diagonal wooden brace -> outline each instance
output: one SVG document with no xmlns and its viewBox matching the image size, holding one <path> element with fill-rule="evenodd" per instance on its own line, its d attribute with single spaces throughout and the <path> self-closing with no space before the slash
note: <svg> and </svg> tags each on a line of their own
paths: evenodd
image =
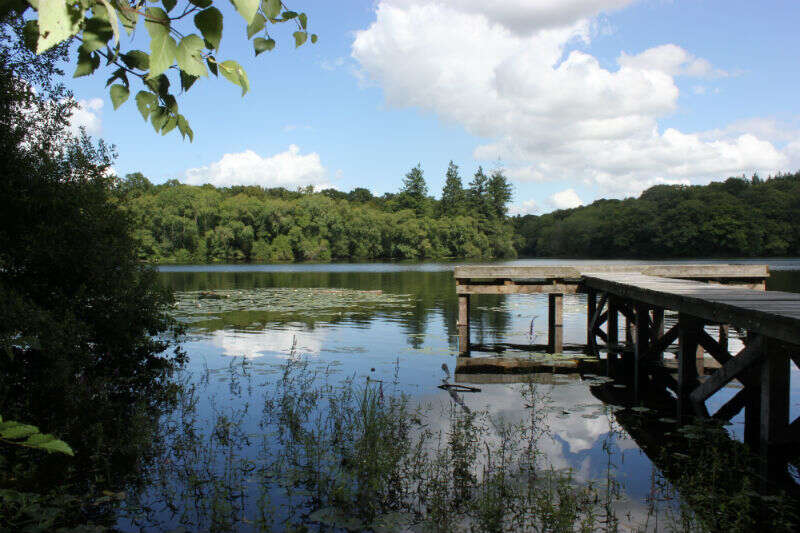
<svg viewBox="0 0 800 533">
<path fill-rule="evenodd" d="M 726 363 L 693 391 L 690 395 L 691 400 L 696 407 L 702 404 L 711 396 L 722 388 L 733 379 L 738 378 L 753 365 L 764 357 L 763 344 L 763 339 L 760 335 L 753 338 L 749 344 L 734 357 L 730 358 Z"/>
</svg>

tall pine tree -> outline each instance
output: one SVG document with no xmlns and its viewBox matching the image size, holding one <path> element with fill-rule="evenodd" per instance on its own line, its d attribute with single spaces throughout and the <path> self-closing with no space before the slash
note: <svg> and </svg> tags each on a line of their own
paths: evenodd
<svg viewBox="0 0 800 533">
<path fill-rule="evenodd" d="M 490 218 L 503 219 L 506 215 L 508 210 L 507 205 L 512 199 L 512 187 L 504 175 L 501 170 L 495 170 L 491 176 L 486 187 L 487 193 L 487 199 L 490 209 Z"/>
<path fill-rule="evenodd" d="M 422 214 L 425 210 L 428 189 L 423 174 L 420 163 L 409 171 L 403 180 L 403 186 L 399 194 L 401 207 L 412 209 L 418 214 Z"/>
<path fill-rule="evenodd" d="M 445 183 L 442 191 L 442 195 L 440 204 L 441 214 L 444 216 L 454 216 L 465 213 L 465 193 L 461 178 L 458 172 L 458 166 L 451 160 L 448 166 Z"/>
</svg>

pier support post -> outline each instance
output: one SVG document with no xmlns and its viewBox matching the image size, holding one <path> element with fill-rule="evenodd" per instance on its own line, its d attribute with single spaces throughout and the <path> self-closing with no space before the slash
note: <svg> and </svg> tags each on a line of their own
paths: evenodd
<svg viewBox="0 0 800 533">
<path fill-rule="evenodd" d="M 469 312 L 470 296 L 467 294 L 463 294 L 458 296 L 458 321 L 457 325 L 459 337 L 459 355 L 467 355 L 469 352 L 469 342 L 470 338 L 469 325 Z"/>
<path fill-rule="evenodd" d="M 772 339 L 765 339 L 764 346 L 764 358 L 761 369 L 761 429 L 760 434 L 762 447 L 772 444 L 788 424 L 790 397 L 789 393 L 790 377 L 789 354 L 786 345 Z"/>
<path fill-rule="evenodd" d="M 548 344 L 550 353 L 559 353 L 563 352 L 563 294 L 555 293 L 548 294 Z"/>
<path fill-rule="evenodd" d="M 592 330 L 592 320 L 595 314 L 597 306 L 597 293 L 595 289 L 589 288 L 587 290 L 587 338 L 586 342 L 587 346 L 592 346 L 594 334 Z"/>
<path fill-rule="evenodd" d="M 651 338 L 651 334 L 649 326 L 649 306 L 645 304 L 637 303 L 635 307 L 636 317 L 636 328 L 634 356 L 634 397 L 637 402 L 640 397 L 641 389 L 646 378 L 645 366 L 646 362 L 644 358 L 649 349 L 649 342 Z"/>
<path fill-rule="evenodd" d="M 700 319 L 680 312 L 679 317 L 679 325 L 678 378 L 678 416 L 680 420 L 693 412 L 689 395 L 698 382 L 696 360 L 697 347 L 699 343 L 699 330 L 703 327 L 703 323 Z"/>
<path fill-rule="evenodd" d="M 665 329 L 664 308 L 659 307 L 655 307 L 652 312 L 653 320 L 653 328 L 651 338 L 651 342 L 654 343 L 664 335 Z M 663 352 L 658 352 L 654 357 L 660 362 L 663 358 Z"/>
<path fill-rule="evenodd" d="M 760 451 L 763 463 L 763 476 L 769 482 L 773 482 L 783 475 L 786 467 L 785 459 L 778 452 L 777 448 L 778 440 L 787 428 L 789 420 L 790 394 L 790 379 L 789 350 L 787 345 L 773 339 L 765 339 L 764 346 L 764 357 L 761 369 L 760 428 Z"/>
</svg>

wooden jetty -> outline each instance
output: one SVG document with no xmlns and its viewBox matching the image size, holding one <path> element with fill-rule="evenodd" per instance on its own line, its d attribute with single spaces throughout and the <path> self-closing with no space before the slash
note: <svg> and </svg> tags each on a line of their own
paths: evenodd
<svg viewBox="0 0 800 533">
<path fill-rule="evenodd" d="M 583 293 L 587 294 L 587 352 L 599 355 L 601 349 L 611 362 L 620 355 L 633 378 L 634 398 L 639 397 L 647 388 L 662 387 L 676 397 L 679 418 L 688 415 L 728 420 L 745 409 L 745 441 L 765 451 L 772 447 L 800 440 L 800 419 L 789 424 L 790 361 L 800 364 L 800 294 L 764 290 L 769 273 L 766 265 L 740 265 L 720 264 L 698 265 L 676 264 L 671 265 L 594 265 L 572 266 L 458 266 L 454 273 L 459 301 L 459 352 L 462 357 L 470 354 L 469 331 L 470 297 L 481 294 L 548 294 L 548 351 L 559 354 L 563 348 L 563 298 L 565 294 Z M 735 379 L 743 385 L 739 392 L 713 415 L 708 412 L 705 401 Z M 727 335 L 730 325 L 747 332 L 745 347 L 737 354 L 729 353 Z M 698 374 L 697 363 L 704 351 L 719 363 L 719 367 L 705 377 Z M 677 340 L 677 375 L 663 363 L 663 352 Z M 674 326 L 665 331 L 664 314 L 666 310 L 677 313 L 678 319 Z M 705 330 L 706 325 L 719 325 L 719 337 L 713 339 Z"/>
</svg>

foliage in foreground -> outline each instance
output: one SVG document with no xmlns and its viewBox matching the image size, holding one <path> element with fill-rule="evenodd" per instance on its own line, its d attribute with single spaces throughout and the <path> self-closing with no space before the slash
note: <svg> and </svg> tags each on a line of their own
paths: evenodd
<svg viewBox="0 0 800 533">
<path fill-rule="evenodd" d="M 181 135 L 192 140 L 194 134 L 185 116 L 180 114 L 176 94 L 189 90 L 198 79 L 219 74 L 241 88 L 243 96 L 249 89 L 249 80 L 243 68 L 235 59 L 218 59 L 223 31 L 223 14 L 218 7 L 225 9 L 225 4 L 211 0 L 189 0 L 178 7 L 178 0 L 163 0 L 156 2 L 141 0 L 4 0 L 0 12 L 0 18 L 11 16 L 25 17 L 24 42 L 29 51 L 41 54 L 75 40 L 81 43 L 74 52 L 64 48 L 64 58 L 75 64 L 74 77 L 93 75 L 104 62 L 111 74 L 106 83 L 115 109 L 130 99 L 131 81 L 142 84 L 135 97 L 137 107 L 145 121 L 150 120 L 155 130 L 163 135 L 177 128 Z M 303 45 L 309 39 L 307 14 L 291 11 L 279 0 L 230 0 L 243 21 L 242 29 L 252 44 L 256 56 L 275 47 L 277 42 L 270 35 L 268 27 L 287 22 L 295 26 L 292 36 L 296 47 Z M 149 39 L 149 50 L 143 51 L 124 45 L 126 38 L 130 40 L 138 25 L 138 34 L 146 33 Z M 317 34 L 310 34 L 311 43 L 317 42 Z M 170 89 L 170 72 L 174 86 L 181 90 Z"/>
<path fill-rule="evenodd" d="M 181 357 L 180 351 L 168 352 L 180 330 L 168 313 L 172 295 L 159 285 L 156 272 L 138 261 L 130 220 L 111 199 L 113 180 L 107 176 L 114 154 L 104 143 L 71 134 L 67 124 L 75 105 L 69 93 L 53 79 L 60 74 L 55 65 L 67 53 L 64 45 L 37 56 L 24 47 L 24 27 L 20 19 L 0 20 L 0 195 L 5 203 L 0 213 L 0 409 L 10 421 L 0 424 L 0 530 L 54 531 L 57 524 L 108 522 L 110 505 L 97 497 L 123 480 L 133 483 L 136 464 L 146 459 L 152 427 L 170 393 L 165 378 Z M 44 454 L 41 449 L 65 453 Z"/>
</svg>

